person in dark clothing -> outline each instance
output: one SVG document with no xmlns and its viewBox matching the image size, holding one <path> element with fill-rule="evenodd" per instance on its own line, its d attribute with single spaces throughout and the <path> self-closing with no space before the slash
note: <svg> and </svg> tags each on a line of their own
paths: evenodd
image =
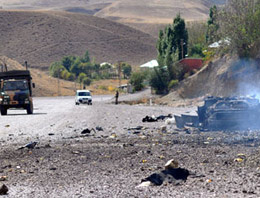
<svg viewBox="0 0 260 198">
<path fill-rule="evenodd" d="M 118 102 L 119 93 L 117 89 L 115 96 L 115 103 L 117 106 Z"/>
</svg>

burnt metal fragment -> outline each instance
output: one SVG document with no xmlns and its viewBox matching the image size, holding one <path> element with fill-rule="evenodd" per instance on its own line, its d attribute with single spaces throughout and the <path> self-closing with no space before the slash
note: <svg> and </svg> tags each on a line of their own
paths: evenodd
<svg viewBox="0 0 260 198">
<path fill-rule="evenodd" d="M 214 130 L 237 130 L 256 129 L 260 129 L 260 124 L 259 120 L 260 116 L 260 104 L 258 99 L 251 97 L 209 97 L 204 100 L 204 105 L 199 107 L 197 113 L 199 114 L 196 116 L 187 115 L 175 116 L 177 128 L 182 128 L 185 126 L 189 126 L 198 127 L 203 129 Z"/>
</svg>

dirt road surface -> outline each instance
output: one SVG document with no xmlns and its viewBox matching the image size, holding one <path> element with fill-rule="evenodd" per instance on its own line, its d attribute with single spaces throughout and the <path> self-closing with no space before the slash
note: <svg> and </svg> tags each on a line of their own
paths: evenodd
<svg viewBox="0 0 260 198">
<path fill-rule="evenodd" d="M 167 126 L 167 130 L 162 131 L 160 127 L 165 125 L 164 121 L 143 123 L 141 119 L 147 115 L 163 115 L 185 113 L 191 113 L 195 111 L 195 107 L 183 108 L 177 108 L 164 106 L 124 105 L 115 105 L 111 103 L 111 96 L 98 96 L 94 98 L 92 106 L 85 105 L 75 106 L 73 97 L 43 98 L 34 98 L 34 115 L 26 115 L 24 110 L 9 110 L 7 116 L 0 117 L 0 185 L 6 184 L 9 189 L 8 194 L 2 197 L 91 197 L 237 197 L 260 197 L 260 162 L 259 131 L 229 132 L 206 132 L 190 129 L 178 130 L 173 126 Z M 185 168 L 194 173 L 193 177 L 189 176 L 187 180 L 177 185 L 165 182 L 160 186 L 155 186 L 136 188 L 143 179 L 154 173 L 163 170 L 164 163 L 173 158 L 179 162 L 180 167 Z M 34 149 L 17 149 L 32 141 L 39 142 Z M 82 134 L 82 130 L 94 128 L 96 132 Z M 141 130 L 129 129 L 138 126 L 143 126 Z"/>
</svg>

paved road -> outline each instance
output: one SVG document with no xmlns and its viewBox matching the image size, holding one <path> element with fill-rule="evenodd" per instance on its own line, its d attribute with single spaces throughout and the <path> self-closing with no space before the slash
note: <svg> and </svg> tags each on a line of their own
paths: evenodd
<svg viewBox="0 0 260 198">
<path fill-rule="evenodd" d="M 93 106 L 84 105 L 76 106 L 73 97 L 39 98 L 34 98 L 34 115 L 27 115 L 25 110 L 8 110 L 8 116 L 1 116 L 0 129 L 0 143 L 4 144 L 7 143 L 16 143 L 18 144 L 36 140 L 45 141 L 71 137 L 72 136 L 79 135 L 82 130 L 86 128 L 95 128 L 96 126 L 100 126 L 104 129 L 104 133 L 108 135 L 112 133 L 122 134 L 126 132 L 126 128 L 141 125 L 152 127 L 158 126 L 158 124 L 150 123 L 142 123 L 141 119 L 147 115 L 153 115 L 157 116 L 162 115 L 166 115 L 170 113 L 178 113 L 186 111 L 188 109 L 182 109 L 159 106 L 148 106 L 136 105 L 132 106 L 126 105 L 112 105 L 111 100 L 112 96 L 93 96 Z"/>
</svg>

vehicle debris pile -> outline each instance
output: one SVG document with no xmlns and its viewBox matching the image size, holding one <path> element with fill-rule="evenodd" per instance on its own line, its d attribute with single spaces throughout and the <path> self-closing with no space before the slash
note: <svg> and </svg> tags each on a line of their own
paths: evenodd
<svg viewBox="0 0 260 198">
<path fill-rule="evenodd" d="M 198 107 L 197 114 L 196 116 L 192 115 L 186 115 L 182 114 L 181 116 L 175 115 L 176 125 L 178 128 L 182 128 L 186 126 L 197 127 L 202 129 L 211 130 L 237 130 L 256 129 L 260 129 L 260 124 L 259 120 L 260 116 L 260 105 L 259 100 L 253 97 L 214 97 L 210 96 L 212 97 L 207 97 L 204 101 L 204 105 Z"/>
</svg>

